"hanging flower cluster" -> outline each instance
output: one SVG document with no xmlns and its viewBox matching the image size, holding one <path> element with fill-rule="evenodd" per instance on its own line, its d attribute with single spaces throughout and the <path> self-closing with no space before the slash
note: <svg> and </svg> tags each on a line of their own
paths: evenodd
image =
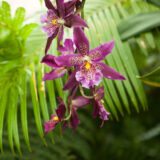
<svg viewBox="0 0 160 160">
<path fill-rule="evenodd" d="M 80 16 L 81 9 L 83 9 L 85 0 L 71 0 L 65 3 L 64 0 L 56 0 L 57 9 L 49 0 L 45 0 L 45 4 L 48 9 L 47 14 L 41 16 L 41 23 L 47 24 L 42 28 L 46 33 L 48 37 L 45 52 L 46 54 L 43 58 L 41 62 L 47 65 L 52 68 L 51 72 L 44 75 L 43 80 L 45 81 L 49 80 L 53 80 L 68 74 L 69 78 L 64 87 L 63 90 L 69 90 L 69 94 L 67 100 L 67 107 L 64 103 L 62 98 L 58 97 L 59 104 L 55 115 L 53 114 L 49 122 L 45 122 L 45 133 L 47 133 L 55 128 L 58 123 L 62 123 L 62 130 L 64 131 L 67 127 L 71 127 L 74 131 L 80 123 L 77 112 L 78 108 L 80 108 L 93 103 L 94 106 L 93 111 L 93 118 L 97 118 L 97 114 L 102 121 L 101 128 L 103 125 L 105 120 L 109 120 L 108 116 L 110 114 L 105 108 L 103 104 L 104 90 L 104 86 L 98 87 L 102 79 L 102 77 L 115 80 L 125 80 L 125 77 L 115 70 L 111 68 L 101 61 L 105 60 L 105 56 L 112 52 L 114 46 L 114 42 L 113 40 L 98 47 L 94 49 L 90 50 L 89 42 L 83 31 L 82 27 L 88 27 L 85 21 Z M 57 50 L 62 54 L 59 56 L 54 56 L 47 53 L 51 44 L 52 40 L 57 37 Z M 73 27 L 73 39 L 68 39 L 64 40 L 64 45 L 60 45 L 63 40 L 64 26 L 69 28 Z M 90 89 L 91 96 L 87 96 L 84 92 L 84 88 Z M 76 96 L 79 90 L 82 96 Z M 66 111 L 69 114 L 66 117 Z"/>
</svg>

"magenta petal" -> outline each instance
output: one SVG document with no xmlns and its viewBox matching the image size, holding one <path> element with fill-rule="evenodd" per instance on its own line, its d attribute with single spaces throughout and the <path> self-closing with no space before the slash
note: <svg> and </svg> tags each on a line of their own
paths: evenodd
<svg viewBox="0 0 160 160">
<path fill-rule="evenodd" d="M 89 54 L 89 42 L 82 29 L 80 28 L 74 28 L 74 33 L 73 31 L 74 37 L 74 42 L 80 54 L 84 56 Z"/>
<path fill-rule="evenodd" d="M 89 55 L 92 60 L 95 61 L 99 61 L 106 58 L 104 57 L 113 51 L 112 50 L 114 46 L 114 40 L 113 40 L 108 43 L 103 44 L 100 46 L 90 51 Z"/>
<path fill-rule="evenodd" d="M 75 77 L 75 75 L 77 71 L 78 69 L 79 71 L 79 67 L 77 67 L 69 77 L 69 78 L 64 87 L 63 90 L 67 90 L 71 89 L 75 86 L 79 84 L 78 83 Z"/>
<path fill-rule="evenodd" d="M 64 130 L 68 127 L 68 123 L 69 122 L 65 121 L 62 126 L 62 132 L 66 131 Z"/>
<path fill-rule="evenodd" d="M 45 133 L 46 133 L 54 129 L 55 128 L 55 124 L 53 124 L 50 122 L 46 122 L 44 123 L 45 127 Z"/>
<path fill-rule="evenodd" d="M 63 39 L 64 32 L 64 28 L 62 24 L 59 29 L 57 37 L 58 39 L 58 48 L 60 45 L 60 43 Z"/>
<path fill-rule="evenodd" d="M 55 57 L 55 61 L 58 65 L 63 66 L 74 66 L 81 65 L 83 63 L 83 59 L 81 55 L 74 54 L 71 54 L 67 55 L 63 55 Z"/>
<path fill-rule="evenodd" d="M 43 14 L 42 16 L 41 14 L 40 21 L 42 23 L 47 23 L 48 21 L 47 14 Z"/>
<path fill-rule="evenodd" d="M 64 46 L 61 46 L 57 49 L 61 52 L 62 52 L 63 55 L 74 54 L 74 50 L 73 43 L 72 39 L 66 39 L 64 43 Z"/>
<path fill-rule="evenodd" d="M 56 79 L 63 76 L 67 71 L 64 67 L 59 67 L 61 68 L 57 68 L 48 73 L 45 73 L 43 80 L 44 81 Z"/>
<path fill-rule="evenodd" d="M 56 0 L 57 7 L 60 18 L 61 17 L 62 19 L 65 15 L 64 0 Z"/>
<path fill-rule="evenodd" d="M 71 129 L 72 127 L 74 130 L 78 127 L 76 126 L 80 124 L 80 120 L 78 119 L 78 115 L 75 108 L 72 108 L 72 114 L 70 120 Z"/>
<path fill-rule="evenodd" d="M 52 4 L 50 0 L 45 0 L 45 4 L 47 8 L 53 10 L 56 15 L 57 15 L 57 12 L 55 8 Z"/>
<path fill-rule="evenodd" d="M 65 25 L 70 28 L 71 27 L 88 27 L 87 23 L 79 16 L 77 16 L 73 14 L 65 18 Z"/>
<path fill-rule="evenodd" d="M 60 106 L 56 109 L 56 113 L 60 121 L 64 118 L 66 110 L 65 104 L 64 103 L 62 99 L 63 98 L 58 97 L 59 102 L 60 102 L 58 106 Z"/>
<path fill-rule="evenodd" d="M 60 121 L 52 119 L 57 116 L 56 115 L 52 115 L 51 118 L 51 120 L 47 122 L 44 123 L 45 127 L 45 134 L 54 129 L 56 124 Z"/>
<path fill-rule="evenodd" d="M 82 96 L 80 96 L 76 97 L 76 98 L 72 100 L 72 105 L 77 108 L 79 108 L 91 103 L 90 99 L 88 99 Z"/>
<path fill-rule="evenodd" d="M 45 53 L 47 53 L 49 49 L 53 39 L 57 36 L 59 28 L 57 28 L 53 34 L 52 36 L 47 39 L 47 45 L 46 43 Z"/>
<path fill-rule="evenodd" d="M 92 117 L 95 118 L 96 118 L 99 112 L 99 108 L 96 101 L 95 100 L 93 101 L 94 107 Z"/>
<path fill-rule="evenodd" d="M 55 61 L 55 59 L 54 61 L 55 56 L 48 54 L 45 56 L 44 56 L 41 62 L 42 63 L 44 63 L 50 67 L 55 67 L 53 68 L 57 67 L 58 67 L 58 66 Z"/>
<path fill-rule="evenodd" d="M 98 100 L 98 101 L 102 99 L 104 96 L 104 86 L 101 86 L 101 87 L 97 89 L 96 94 L 96 100 Z"/>
<path fill-rule="evenodd" d="M 102 73 L 105 79 L 106 78 L 116 80 L 126 80 L 126 78 L 118 72 L 115 70 L 111 68 L 105 64 L 100 62 L 97 62 L 97 64 Z"/>
<path fill-rule="evenodd" d="M 71 0 L 69 1 L 64 3 L 65 9 L 65 16 L 69 16 L 70 14 L 74 13 L 75 3 L 76 5 L 76 0 Z"/>
</svg>

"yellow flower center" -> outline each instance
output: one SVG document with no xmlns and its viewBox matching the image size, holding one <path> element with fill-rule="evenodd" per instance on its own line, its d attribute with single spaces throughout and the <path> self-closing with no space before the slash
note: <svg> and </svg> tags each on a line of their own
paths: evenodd
<svg viewBox="0 0 160 160">
<path fill-rule="evenodd" d="M 56 116 L 52 118 L 54 119 L 53 120 L 57 121 L 58 120 L 60 119 Z"/>
<path fill-rule="evenodd" d="M 88 61 L 87 61 L 85 65 L 85 67 L 88 71 L 90 69 L 91 65 Z"/>
<path fill-rule="evenodd" d="M 53 19 L 52 22 L 53 25 L 56 25 L 57 23 L 57 19 Z"/>
</svg>

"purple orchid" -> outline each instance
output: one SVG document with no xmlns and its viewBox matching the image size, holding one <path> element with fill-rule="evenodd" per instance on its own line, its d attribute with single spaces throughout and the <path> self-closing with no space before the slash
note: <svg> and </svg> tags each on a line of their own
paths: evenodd
<svg viewBox="0 0 160 160">
<path fill-rule="evenodd" d="M 84 97 L 80 96 L 79 96 L 75 98 L 74 98 L 71 103 L 71 107 L 69 109 L 70 113 L 71 111 L 70 123 L 71 129 L 72 127 L 74 132 L 75 131 L 77 127 L 77 125 L 81 124 L 80 123 L 80 120 L 78 118 L 77 109 L 80 108 L 81 108 L 87 105 L 88 104 L 92 103 L 91 102 L 90 100 Z M 63 132 L 68 126 L 68 123 L 65 121 L 62 127 Z"/>
<path fill-rule="evenodd" d="M 102 77 L 110 79 L 119 80 L 125 80 L 125 77 L 115 70 L 111 68 L 104 63 L 100 62 L 100 61 L 105 59 L 105 56 L 109 54 L 112 50 L 114 45 L 114 41 L 110 41 L 109 43 L 102 44 L 102 45 L 96 48 L 89 51 L 89 42 L 81 28 L 74 28 L 74 42 L 76 46 L 76 47 L 80 54 L 63 55 L 56 57 L 55 56 L 55 61 L 58 65 L 63 66 L 69 66 L 69 67 L 73 66 L 77 66 L 76 71 L 77 72 L 73 72 L 74 76 L 69 76 L 75 79 L 74 80 L 69 79 L 68 81 L 73 81 L 71 82 L 78 83 L 75 81 L 81 82 L 83 87 L 87 88 L 92 87 L 95 85 L 99 85 L 100 82 Z M 69 86 L 65 87 L 65 88 L 69 88 Z M 69 84 L 68 82 L 67 81 L 67 85 Z M 70 85 L 74 85 L 72 84 L 70 84 Z"/>
<path fill-rule="evenodd" d="M 104 86 L 103 86 L 99 88 L 98 88 L 95 95 L 94 102 L 92 103 L 94 103 L 93 118 L 96 118 L 99 113 L 100 119 L 102 119 L 102 123 L 100 127 L 103 127 L 104 123 L 105 120 L 109 120 L 108 115 L 110 115 L 110 113 L 106 111 L 106 110 L 103 104 L 104 103 L 102 99 L 104 96 Z"/>
<path fill-rule="evenodd" d="M 56 115 L 52 114 L 51 118 L 49 122 L 45 122 L 44 126 L 45 124 L 45 133 L 46 135 L 49 131 L 54 130 L 55 126 L 60 122 L 62 121 L 65 115 L 66 109 L 65 104 L 64 104 L 62 99 L 60 98 L 58 98 L 58 99 L 60 103 L 59 102 L 59 107 L 54 111 L 56 111 Z"/>
<path fill-rule="evenodd" d="M 65 117 L 66 107 L 62 99 L 58 97 L 59 103 L 60 101 L 58 109 L 56 109 L 56 115 L 53 114 L 51 117 L 51 120 L 49 122 L 45 122 L 45 133 L 46 135 L 49 131 L 54 130 L 56 125 L 61 122 L 64 121 L 64 123 L 62 127 L 63 132 L 68 126 L 68 124 L 64 117 Z M 80 123 L 80 120 L 78 118 L 77 109 L 83 107 L 88 104 L 90 104 L 90 100 L 85 98 L 81 96 L 79 96 L 77 97 L 73 99 L 72 99 L 71 103 L 71 107 L 70 107 L 69 111 L 71 114 L 69 118 L 70 118 L 70 124 L 71 128 L 75 129 L 74 130 L 75 132 L 75 130 Z"/>
<path fill-rule="evenodd" d="M 55 56 L 48 54 L 45 56 L 44 56 L 41 62 L 44 63 L 50 67 L 55 68 L 49 73 L 45 73 L 43 80 L 44 81 L 48 80 L 52 80 L 63 76 L 67 71 L 67 67 L 63 66 L 58 66 L 55 61 L 55 59 L 54 61 Z M 59 50 L 62 54 L 63 55 L 74 54 L 74 52 L 73 43 L 71 39 L 66 39 L 64 43 L 64 46 L 60 46 Z"/>
<path fill-rule="evenodd" d="M 56 0 L 57 9 L 54 7 L 50 0 L 45 0 L 45 4 L 48 9 L 47 14 L 42 15 L 41 18 L 41 23 L 46 23 L 46 26 L 42 27 L 43 31 L 47 33 L 48 38 L 45 50 L 45 53 L 47 53 L 53 39 L 57 36 L 58 38 L 58 48 L 60 45 L 60 41 L 64 40 L 63 39 L 64 30 L 64 26 L 69 27 L 88 27 L 88 26 L 84 20 L 79 16 L 78 15 L 74 15 L 74 11 L 76 3 L 76 0 L 69 1 L 64 3 L 64 0 Z"/>
</svg>

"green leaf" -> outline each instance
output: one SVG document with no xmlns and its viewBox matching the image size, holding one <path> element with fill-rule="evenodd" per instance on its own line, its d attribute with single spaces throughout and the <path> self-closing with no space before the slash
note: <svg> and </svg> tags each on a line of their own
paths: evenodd
<svg viewBox="0 0 160 160">
<path fill-rule="evenodd" d="M 19 35 L 22 39 L 26 40 L 27 39 L 29 35 L 37 25 L 38 24 L 33 23 L 32 24 L 28 24 L 21 28 L 20 33 L 19 31 Z"/>
<path fill-rule="evenodd" d="M 3 129 L 4 119 L 5 113 L 7 102 L 8 87 L 5 87 L 3 90 L 1 86 L 0 91 L 0 104 L 1 108 L 0 115 L 0 144 L 1 152 L 3 152 L 3 138 L 2 137 L 3 133 Z"/>
<path fill-rule="evenodd" d="M 0 10 L 0 20 L 2 20 L 2 22 L 5 22 L 10 24 L 11 20 L 11 11 L 10 6 L 6 1 L 2 1 L 2 6 L 0 6 L 1 7 Z"/>
<path fill-rule="evenodd" d="M 23 23 L 25 16 L 25 9 L 21 7 L 17 9 L 15 13 L 15 15 L 13 21 L 13 26 L 16 28 L 22 27 L 21 26 Z"/>
<path fill-rule="evenodd" d="M 12 121 L 13 136 L 15 143 L 15 144 L 20 155 L 21 155 L 21 150 L 19 138 L 18 125 L 17 117 L 18 111 L 18 102 L 17 104 L 18 100 L 18 94 L 16 86 L 15 88 L 11 88 L 13 89 L 12 96 L 13 100 L 11 102 L 13 106 L 12 110 L 13 108 L 12 116 L 11 114 L 12 118 L 13 122 Z"/>
<path fill-rule="evenodd" d="M 128 17 L 130 18 L 126 20 L 121 23 L 118 27 L 120 35 L 122 40 L 125 40 L 134 36 L 136 36 L 141 33 L 148 31 L 159 26 L 160 26 L 160 11 L 153 11 L 155 12 L 141 13 L 131 17 Z"/>
<path fill-rule="evenodd" d="M 33 108 L 35 119 L 35 120 L 39 133 L 40 136 L 44 142 L 45 144 L 46 142 L 44 140 L 44 135 L 42 127 L 41 116 L 40 114 L 39 103 L 37 90 L 36 79 L 34 68 L 34 64 L 31 64 L 30 68 L 32 72 L 32 75 L 30 77 L 30 81 L 29 79 L 30 83 L 31 96 L 32 98 Z"/>
<path fill-rule="evenodd" d="M 152 86 L 159 87 L 160 87 L 160 67 L 157 68 L 151 72 L 142 76 L 138 76 L 139 80 L 140 79 L 145 83 Z"/>
<path fill-rule="evenodd" d="M 147 0 L 147 2 L 154 4 L 159 7 L 160 7 L 160 1 L 158 0 Z"/>
<path fill-rule="evenodd" d="M 27 115 L 27 75 L 28 74 L 24 73 L 21 79 L 21 89 L 22 91 L 20 93 L 20 103 L 21 119 L 22 129 L 25 141 L 29 150 L 31 151 L 31 149 L 30 145 L 28 132 Z"/>
</svg>

